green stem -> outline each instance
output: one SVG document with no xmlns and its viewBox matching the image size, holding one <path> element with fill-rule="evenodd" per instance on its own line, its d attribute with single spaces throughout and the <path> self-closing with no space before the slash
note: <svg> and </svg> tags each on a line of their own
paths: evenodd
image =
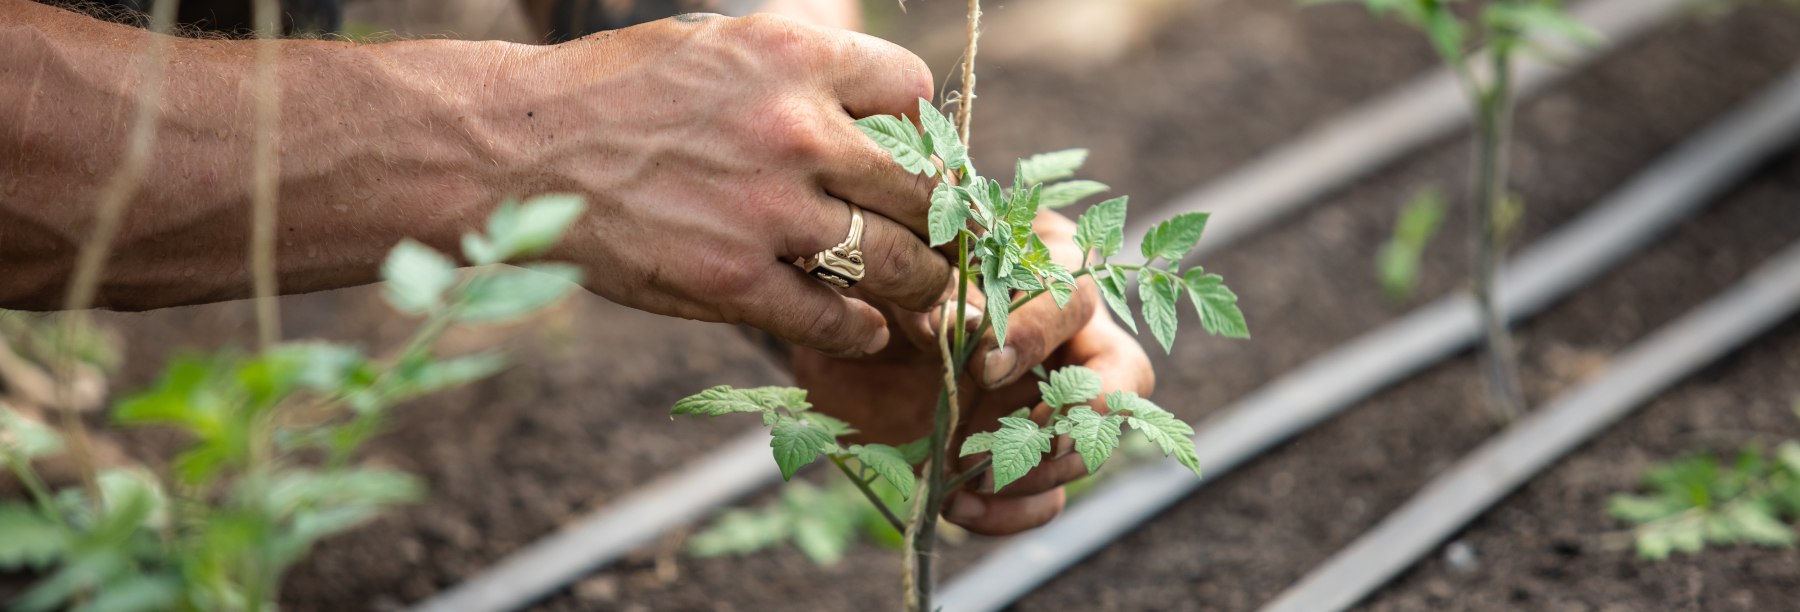
<svg viewBox="0 0 1800 612">
<path fill-rule="evenodd" d="M 982 460 L 967 470 L 950 479 L 946 484 L 947 488 L 954 490 L 955 489 L 962 486 L 990 469 L 992 464 L 992 458 L 991 456 Z"/>
<path fill-rule="evenodd" d="M 896 532 L 903 534 L 906 528 L 905 524 L 873 490 L 868 486 L 868 482 L 851 470 L 841 457 L 834 455 L 827 455 L 830 459 L 839 469 L 878 510 Z"/>
<path fill-rule="evenodd" d="M 6 452 L 3 458 L 39 507 L 42 513 L 64 527 L 69 527 L 66 518 L 56 508 L 48 487 L 31 467 L 28 460 L 20 453 Z"/>
<path fill-rule="evenodd" d="M 1494 287 L 1500 256 L 1499 236 L 1495 221 L 1496 212 L 1506 194 L 1507 154 L 1512 108 L 1512 81 L 1510 55 L 1505 45 L 1494 45 L 1490 52 L 1494 80 L 1491 88 L 1479 96 L 1477 171 L 1474 184 L 1475 220 L 1470 224 L 1474 248 L 1474 296 L 1478 306 L 1485 335 L 1489 366 L 1487 373 L 1497 415 L 1503 422 L 1510 422 L 1523 414 L 1524 406 L 1510 334 L 1495 305 Z"/>
</svg>

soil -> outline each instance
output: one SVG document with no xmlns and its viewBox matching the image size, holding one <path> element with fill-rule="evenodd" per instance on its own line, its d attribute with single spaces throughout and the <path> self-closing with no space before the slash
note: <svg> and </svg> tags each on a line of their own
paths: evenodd
<svg viewBox="0 0 1800 612">
<path fill-rule="evenodd" d="M 742 422 L 669 422 L 666 406 L 707 385 L 781 383 L 786 375 L 730 328 L 657 318 L 586 296 L 527 326 L 461 334 L 450 342 L 465 349 L 497 341 L 513 347 L 518 366 L 483 383 L 406 407 L 369 457 L 419 474 L 431 487 L 431 498 L 323 545 L 287 579 L 283 605 L 288 610 L 385 610 L 424 598 L 745 430 Z M 1134 196 L 1138 215 L 1290 138 L 1305 128 L 1434 66 L 1430 50 L 1412 33 L 1347 6 L 1307 9 L 1269 0 L 1194 0 L 1161 17 L 1148 39 L 1099 71 L 1076 72 L 1027 57 L 983 66 L 975 137 L 986 168 L 1025 154 L 1080 145 L 1094 150 L 1087 174 Z M 1447 361 L 1225 476 L 1018 604 L 1019 610 L 1241 610 L 1259 605 L 1399 505 L 1419 486 L 1494 431 L 1473 358 Z M 1631 488 L 1644 464 L 1692 449 L 1800 434 L 1787 406 L 1800 391 L 1800 324 L 1790 324 L 1664 396 L 1515 495 L 1460 536 L 1477 551 L 1479 569 L 1462 573 L 1432 559 L 1369 601 L 1377 609 L 1793 609 L 1800 561 L 1789 551 L 1726 549 L 1648 566 L 1611 542 L 1622 527 L 1604 516 L 1605 495 Z M 1326 204 L 1204 262 L 1237 289 L 1257 338 L 1238 343 L 1191 334 L 1157 362 L 1159 403 L 1197 421 L 1301 362 L 1434 296 L 1457 290 L 1466 268 L 1462 215 L 1453 213 L 1423 268 L 1421 299 L 1397 305 L 1380 294 L 1370 264 L 1401 203 L 1419 186 L 1436 183 L 1454 191 L 1467 170 L 1467 139 L 1460 137 L 1421 150 L 1388 172 L 1333 195 Z M 1526 243 L 1578 213 L 1701 125 L 1778 76 L 1800 53 L 1800 14 L 1755 7 L 1721 19 L 1682 23 L 1636 42 L 1520 108 L 1514 185 L 1528 204 L 1519 240 Z M 1611 354 L 1728 285 L 1800 234 L 1800 155 L 1775 162 L 1712 208 L 1519 331 L 1529 394 L 1540 402 L 1592 373 Z M 696 560 L 680 555 L 678 535 L 625 559 L 540 604 L 544 610 L 881 610 L 899 594 L 897 556 L 865 544 L 834 568 L 816 569 L 794 550 L 780 549 L 745 559 Z M 142 386 L 171 351 L 249 341 L 249 306 L 228 304 L 106 317 L 131 343 L 122 388 Z M 283 300 L 286 333 L 392 346 L 413 323 L 388 314 L 374 288 L 359 288 Z M 945 69 L 955 58 L 917 25 L 958 23 L 957 3 L 923 2 L 888 33 Z M 944 569 L 950 576 L 995 545 L 989 538 L 944 547 Z M 127 440 L 139 453 L 165 452 L 170 439 L 134 432 Z M 989 8 L 990 34 L 1009 26 L 1005 6 Z"/>
</svg>

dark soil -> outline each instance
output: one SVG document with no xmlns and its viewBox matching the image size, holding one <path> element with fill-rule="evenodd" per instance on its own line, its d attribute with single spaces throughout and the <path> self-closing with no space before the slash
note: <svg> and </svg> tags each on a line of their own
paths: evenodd
<svg viewBox="0 0 1800 612">
<path fill-rule="evenodd" d="M 481 384 L 407 407 L 369 456 L 423 476 L 431 498 L 321 547 L 286 583 L 284 609 L 341 611 L 391 608 L 434 593 L 745 430 L 745 422 L 671 422 L 663 415 L 676 398 L 713 384 L 777 384 L 786 376 L 729 328 L 661 319 L 584 296 L 533 325 L 452 337 L 463 349 L 497 341 L 516 347 L 518 367 Z M 1138 215 L 1433 65 L 1430 51 L 1411 33 L 1347 7 L 1300 10 L 1287 1 L 1203 0 L 1163 19 L 1150 41 L 1106 69 L 1081 74 L 1024 61 L 984 66 L 976 138 L 985 168 L 1004 167 L 1012 156 L 1073 146 L 1093 148 L 1089 174 L 1134 197 Z M 1473 359 L 1463 358 L 1432 369 L 1223 478 L 1020 603 L 1020 609 L 1090 610 L 1247 609 L 1262 603 L 1405 500 L 1417 487 L 1494 431 Z M 1513 497 L 1464 536 L 1479 552 L 1480 570 L 1463 575 L 1429 561 L 1373 600 L 1382 609 L 1482 609 L 1586 607 L 1736 609 L 1790 608 L 1800 563 L 1790 551 L 1726 550 L 1649 567 L 1602 543 L 1618 526 L 1603 515 L 1604 496 L 1630 487 L 1643 464 L 1701 445 L 1734 445 L 1748 436 L 1800 433 L 1784 407 L 1800 390 L 1800 330 L 1791 325 L 1660 400 Z M 1700 125 L 1776 77 L 1800 52 L 1800 17 L 1759 8 L 1717 21 L 1682 24 L 1633 45 L 1521 108 L 1515 186 L 1529 204 L 1520 239 L 1527 242 L 1575 215 Z M 1160 403 L 1196 421 L 1315 354 L 1406 311 L 1381 296 L 1369 266 L 1403 199 L 1425 183 L 1455 188 L 1467 167 L 1467 142 L 1460 138 L 1427 148 L 1381 177 L 1352 186 L 1321 207 L 1204 263 L 1238 290 L 1257 336 L 1250 343 L 1191 336 L 1158 363 Z M 1520 331 L 1531 396 L 1540 402 L 1592 372 L 1607 356 L 1726 286 L 1800 233 L 1800 160 L 1790 156 L 1637 258 Z M 678 555 L 676 537 L 600 572 L 540 606 L 558 610 L 885 610 L 899 592 L 897 556 L 865 545 L 835 568 L 813 569 L 797 552 L 783 549 L 744 559 L 697 560 Z M 145 384 L 171 349 L 248 340 L 248 305 L 218 305 L 109 318 L 132 342 L 126 387 Z M 392 346 L 412 323 L 386 314 L 376 290 L 364 288 L 283 300 L 288 333 Z M 1462 217 L 1453 214 L 1424 269 L 1423 296 L 1456 290 L 1466 267 Z M 904 23 L 958 24 L 955 2 L 916 2 Z M 994 546 L 991 539 L 946 546 L 944 568 L 951 574 Z M 136 434 L 140 453 L 167 449 L 169 440 Z M 941 72 L 955 59 L 941 50 L 922 50 Z M 1004 24 L 1004 7 L 992 7 L 989 23 Z"/>
</svg>

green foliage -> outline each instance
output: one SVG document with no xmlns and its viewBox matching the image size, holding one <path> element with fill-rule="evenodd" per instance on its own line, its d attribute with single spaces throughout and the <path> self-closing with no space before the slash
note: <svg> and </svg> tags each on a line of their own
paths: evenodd
<svg viewBox="0 0 1800 612">
<path fill-rule="evenodd" d="M 737 556 L 754 553 L 791 543 L 814 563 L 823 567 L 835 565 L 859 538 L 866 538 L 894 549 L 899 548 L 902 538 L 848 479 L 836 478 L 822 488 L 800 479 L 784 486 L 778 499 L 759 507 L 727 510 L 705 529 L 691 537 L 687 543 L 689 553 L 699 557 Z M 900 490 L 878 481 L 873 487 L 880 501 L 894 512 L 905 512 Z"/>
<path fill-rule="evenodd" d="M 396 247 L 383 267 L 387 299 L 400 312 L 429 316 L 402 352 L 391 360 L 376 359 L 355 346 L 307 341 L 280 344 L 258 353 L 227 352 L 176 357 L 152 387 L 124 397 L 113 407 L 113 419 L 122 425 L 169 427 L 182 433 L 188 446 L 155 473 L 168 475 L 167 483 L 140 469 L 103 471 L 96 478 L 97 497 L 81 488 L 53 492 L 32 488 L 33 505 L 0 504 L 0 570 L 34 569 L 44 577 L 10 605 L 21 610 L 79 609 L 84 610 L 261 609 L 273 607 L 283 572 L 323 539 L 366 523 L 388 508 L 420 498 L 424 488 L 410 475 L 354 462 L 355 452 L 381 429 L 390 408 L 398 402 L 493 374 L 503 363 L 494 352 L 443 359 L 431 355 L 436 338 L 452 323 L 513 319 L 545 307 L 568 292 L 580 275 L 570 266 L 532 263 L 528 268 L 485 268 L 460 285 L 451 259 L 409 239 Z M 489 264 L 548 251 L 583 209 L 579 198 L 550 196 L 501 206 L 488 223 L 489 233 L 465 239 L 470 261 Z M 29 460 L 63 450 L 55 431 L 0 405 L 0 462 L 35 484 Z"/>
<path fill-rule="evenodd" d="M 1642 495 L 1624 494 L 1612 496 L 1607 509 L 1613 517 L 1634 524 L 1638 556 L 1648 560 L 1662 560 L 1675 553 L 1697 553 L 1709 545 L 1748 544 L 1792 549 L 1798 539 L 1790 523 L 1800 518 L 1800 442 L 1788 441 L 1778 446 L 1772 458 L 1756 447 L 1745 448 L 1730 466 L 1709 455 L 1696 455 L 1654 466 L 1643 479 L 1650 493 Z"/>
<path fill-rule="evenodd" d="M 1425 249 L 1437 232 L 1446 211 L 1447 203 L 1441 192 L 1429 186 L 1417 192 L 1399 214 L 1392 237 L 1379 250 L 1376 266 L 1379 280 L 1390 298 L 1397 301 L 1409 300 L 1417 286 L 1420 263 Z"/>
</svg>

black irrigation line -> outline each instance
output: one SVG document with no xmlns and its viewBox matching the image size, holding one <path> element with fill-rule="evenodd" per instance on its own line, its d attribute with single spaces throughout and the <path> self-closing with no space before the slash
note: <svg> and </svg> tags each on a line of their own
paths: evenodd
<svg viewBox="0 0 1800 612">
<path fill-rule="evenodd" d="M 1419 147 L 1450 134 L 1468 122 L 1466 102 L 1448 71 L 1436 70 L 1356 108 L 1241 167 L 1212 184 L 1158 208 L 1171 214 L 1199 210 L 1214 211 L 1206 237 L 1193 253 L 1195 257 L 1218 250 L 1320 200 L 1321 195 L 1381 169 Z M 511 554 L 492 567 L 416 605 L 413 610 L 435 612 L 477 612 L 519 609 L 713 511 L 779 481 L 779 472 L 768 458 L 767 434 L 760 430 L 749 432 L 701 459 Z M 1606 43 L 1589 48 L 1555 47 L 1563 61 L 1556 65 L 1522 62 L 1518 77 L 1521 96 L 1542 89 L 1590 61 L 1654 28 L 1685 6 L 1685 0 L 1591 0 L 1574 10 L 1577 17 L 1603 33 Z M 1140 236 L 1147 227 L 1133 227 L 1126 235 Z"/>
<path fill-rule="evenodd" d="M 1168 460 L 1113 478 L 1047 526 L 1014 538 L 955 578 L 939 595 L 944 610 L 956 612 L 999 610 L 1210 481 L 1268 449 L 1353 406 L 1374 393 L 1470 346 L 1480 334 L 1475 306 L 1466 295 L 1442 299 L 1311 360 L 1246 397 L 1196 428 L 1195 445 L 1210 480 L 1195 480 L 1185 467 Z M 1522 253 L 1503 270 L 1498 294 L 1501 310 L 1510 321 L 1534 314 L 1625 258 L 1701 207 L 1800 136 L 1800 68 L 1778 84 L 1714 123 L 1644 170 L 1594 208 Z"/>
<path fill-rule="evenodd" d="M 1792 315 L 1800 305 L 1800 243 L 1790 246 L 1731 289 L 1630 347 L 1596 380 L 1564 394 L 1477 448 L 1345 549 L 1322 564 L 1264 608 L 1264 612 L 1318 612 L 1342 610 L 1358 602 L 1550 464 L 1668 388 L 1744 344 Z"/>
</svg>

